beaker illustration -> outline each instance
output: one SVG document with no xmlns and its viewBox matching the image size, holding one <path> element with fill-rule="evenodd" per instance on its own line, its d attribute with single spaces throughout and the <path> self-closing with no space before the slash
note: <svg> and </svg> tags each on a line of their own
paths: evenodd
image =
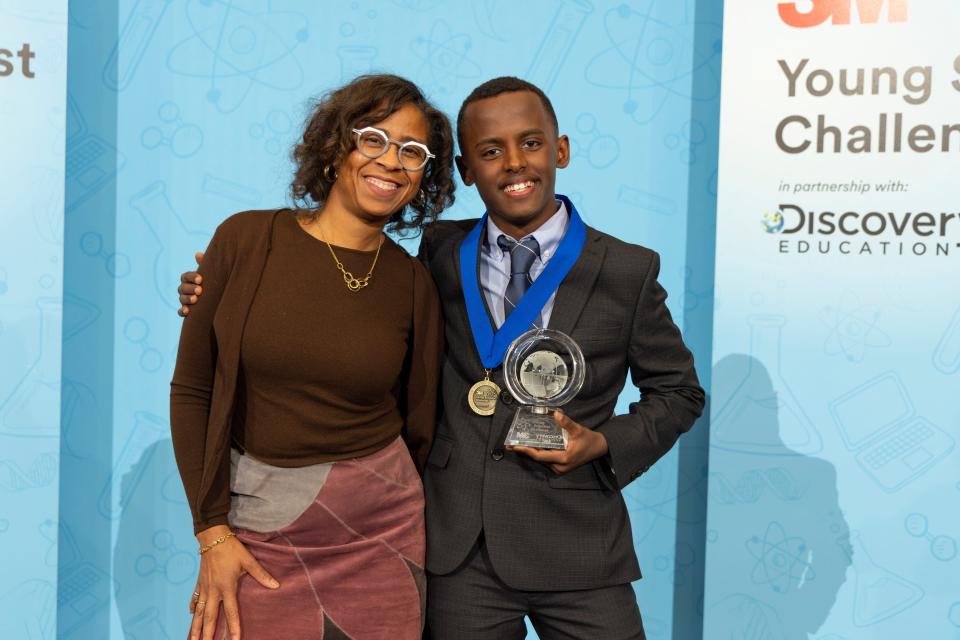
<svg viewBox="0 0 960 640">
<path fill-rule="evenodd" d="M 147 460 L 142 460 L 143 454 L 152 455 L 151 445 L 162 439 L 169 438 L 170 427 L 158 417 L 146 412 L 136 412 L 134 426 L 115 462 L 113 470 L 102 491 L 98 503 L 98 509 L 103 516 L 111 520 L 117 519 L 135 494 L 144 471 L 148 467 Z"/>
<path fill-rule="evenodd" d="M 184 256 L 189 256 L 207 246 L 210 234 L 188 230 L 181 219 L 176 213 L 167 195 L 165 183 L 158 180 L 131 198 L 130 205 L 138 211 L 159 244 L 159 249 L 154 262 L 154 279 L 156 290 L 163 303 L 172 309 L 180 308 L 175 291 L 180 275 L 185 266 Z"/>
<path fill-rule="evenodd" d="M 898 614 L 912 606 L 924 597 L 924 592 L 921 587 L 876 564 L 864 547 L 858 531 L 851 531 L 848 544 L 846 539 L 837 542 L 850 555 L 855 581 L 853 622 L 856 626 L 863 627 L 872 625 Z"/>
<path fill-rule="evenodd" d="M 377 47 L 357 45 L 347 45 L 337 48 L 337 54 L 340 60 L 341 74 L 341 79 L 344 81 L 351 79 L 359 75 L 370 73 L 373 66 L 373 62 L 378 52 Z"/>
<path fill-rule="evenodd" d="M 55 437 L 59 434 L 60 424 L 61 360 L 62 302 L 60 298 L 39 298 L 37 302 L 40 319 L 40 339 L 37 358 L 0 408 L 0 434 L 27 437 Z"/>
<path fill-rule="evenodd" d="M 716 398 L 722 403 L 713 422 L 712 446 L 737 452 L 768 455 L 815 454 L 822 449 L 822 441 L 819 433 L 812 424 L 784 378 L 781 367 L 781 349 L 782 329 L 787 321 L 781 316 L 753 316 L 749 318 L 750 330 L 750 358 L 744 376 L 727 398 Z"/>
</svg>

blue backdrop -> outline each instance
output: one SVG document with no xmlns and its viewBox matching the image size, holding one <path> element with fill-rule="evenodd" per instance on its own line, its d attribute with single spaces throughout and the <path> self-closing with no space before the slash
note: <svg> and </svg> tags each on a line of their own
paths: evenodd
<svg viewBox="0 0 960 640">
<path fill-rule="evenodd" d="M 311 0 L 84 0 L 64 0 L 0 0 L 0 49 L 18 47 L 31 30 L 44 30 L 35 64 L 49 93 L 28 96 L 24 78 L 0 77 L 0 121 L 4 122 L 3 150 L 51 170 L 7 174 L 0 196 L 5 233 L 0 264 L 0 410 L 27 417 L 19 433 L 0 427 L 0 629 L 11 638 L 183 638 L 189 622 L 186 606 L 198 565 L 188 512 L 170 446 L 167 398 L 180 323 L 174 294 L 178 273 L 193 266 L 193 252 L 204 248 L 216 224 L 234 211 L 285 205 L 291 172 L 289 153 L 314 98 L 363 71 L 390 71 L 412 78 L 451 116 L 472 87 L 495 75 L 518 75 L 539 84 L 554 100 L 562 131 L 572 138 L 573 162 L 559 174 L 558 189 L 571 196 L 589 225 L 660 251 L 669 306 L 697 355 L 702 381 L 710 385 L 722 2 L 702 0 L 560 0 L 449 2 L 418 0 L 319 2 Z M 645 579 L 635 585 L 649 638 L 700 638 L 703 604 L 708 432 L 703 423 L 625 493 Z M 6 137 L 19 129 L 8 116 L 13 102 L 55 134 L 51 140 Z M 475 191 L 460 187 L 450 217 L 476 217 L 483 209 Z M 627 391 L 621 409 L 637 396 Z M 30 384 L 43 393 L 24 394 Z"/>
</svg>

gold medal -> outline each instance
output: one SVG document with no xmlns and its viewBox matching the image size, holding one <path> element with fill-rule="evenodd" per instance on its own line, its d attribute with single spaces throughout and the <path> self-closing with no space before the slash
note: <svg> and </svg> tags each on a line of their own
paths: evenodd
<svg viewBox="0 0 960 640">
<path fill-rule="evenodd" d="M 500 387 L 489 379 L 489 370 L 486 370 L 484 379 L 474 384 L 469 390 L 467 399 L 470 407 L 476 414 L 483 416 L 493 415 L 495 411 L 497 399 L 501 391 Z"/>
</svg>

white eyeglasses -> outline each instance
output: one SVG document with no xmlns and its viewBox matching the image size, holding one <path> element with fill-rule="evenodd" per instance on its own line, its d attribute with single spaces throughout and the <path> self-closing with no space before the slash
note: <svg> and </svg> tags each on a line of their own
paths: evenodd
<svg viewBox="0 0 960 640">
<path fill-rule="evenodd" d="M 361 129 L 352 129 L 353 134 L 355 134 L 358 151 L 367 158 L 376 159 L 384 155 L 392 144 L 397 146 L 398 159 L 402 167 L 408 171 L 417 171 L 423 168 L 431 158 L 435 158 L 427 146 L 419 142 L 411 141 L 402 142 L 390 139 L 384 131 L 374 127 L 365 127 Z"/>
</svg>

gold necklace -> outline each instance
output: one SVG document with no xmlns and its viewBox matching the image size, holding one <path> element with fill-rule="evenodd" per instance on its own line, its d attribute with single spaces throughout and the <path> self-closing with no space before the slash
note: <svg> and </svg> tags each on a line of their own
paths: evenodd
<svg viewBox="0 0 960 640">
<path fill-rule="evenodd" d="M 383 242 L 384 235 L 381 233 L 379 242 L 372 265 L 364 278 L 358 279 L 350 272 L 345 270 L 344 266 L 337 257 L 330 243 L 325 239 L 325 235 L 319 225 L 316 225 L 321 237 L 327 246 L 334 260 L 337 267 L 341 273 L 348 289 L 352 292 L 356 292 L 368 285 L 376 265 Z"/>
</svg>

